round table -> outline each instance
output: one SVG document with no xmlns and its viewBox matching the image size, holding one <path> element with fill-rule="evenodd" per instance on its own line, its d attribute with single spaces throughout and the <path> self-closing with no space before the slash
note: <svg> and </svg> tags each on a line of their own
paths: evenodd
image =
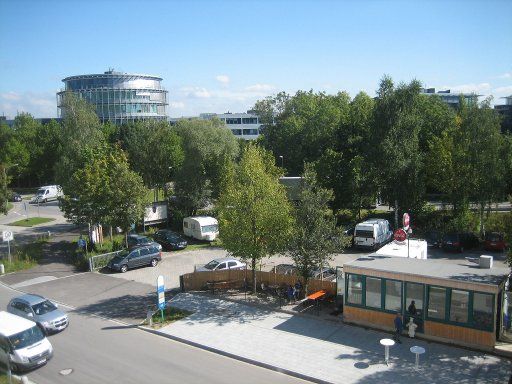
<svg viewBox="0 0 512 384">
<path fill-rule="evenodd" d="M 385 338 L 386 339 L 381 339 L 380 342 L 381 345 L 385 346 L 385 361 L 388 366 L 389 354 L 389 347 L 394 345 L 395 343 L 395 341 L 394 340 Z"/>
<path fill-rule="evenodd" d="M 415 368 L 416 370 L 419 369 L 419 355 L 425 353 L 425 348 L 418 346 L 414 346 L 410 348 L 410 352 L 414 353 L 416 357 L 415 358 Z"/>
</svg>

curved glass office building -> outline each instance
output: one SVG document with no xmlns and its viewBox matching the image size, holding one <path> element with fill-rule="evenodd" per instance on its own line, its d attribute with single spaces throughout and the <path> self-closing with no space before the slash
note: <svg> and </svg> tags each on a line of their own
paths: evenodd
<svg viewBox="0 0 512 384">
<path fill-rule="evenodd" d="M 110 70 L 102 74 L 81 75 L 68 77 L 63 80 L 65 88 L 57 94 L 57 101 L 61 116 L 65 116 L 65 110 L 62 103 L 65 92 L 72 92 L 95 106 L 97 114 L 102 122 L 109 121 L 116 124 L 123 124 L 131 121 L 152 119 L 159 120 L 166 120 L 167 92 L 161 85 L 162 78 L 148 75 L 116 72 Z"/>
</svg>

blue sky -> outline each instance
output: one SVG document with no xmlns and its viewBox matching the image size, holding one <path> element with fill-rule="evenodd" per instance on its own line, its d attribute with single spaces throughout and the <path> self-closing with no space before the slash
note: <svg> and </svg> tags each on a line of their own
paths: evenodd
<svg viewBox="0 0 512 384">
<path fill-rule="evenodd" d="M 512 94 L 512 0 L 457 1 L 297 1 L 162 1 L 0 0 L 0 113 L 12 118 L 19 112 L 28 112 L 37 117 L 53 117 L 57 115 L 55 92 L 63 86 L 62 79 L 68 76 L 104 72 L 111 67 L 124 72 L 155 74 L 163 78 L 163 85 L 169 92 L 169 115 L 174 117 L 196 115 L 202 112 L 244 112 L 257 100 L 280 91 L 312 90 L 333 93 L 344 90 L 354 96 L 361 90 L 373 96 L 383 74 L 389 74 L 397 82 L 418 79 L 426 86 L 495 96 L 494 103 L 503 104 L 501 97 Z"/>
</svg>

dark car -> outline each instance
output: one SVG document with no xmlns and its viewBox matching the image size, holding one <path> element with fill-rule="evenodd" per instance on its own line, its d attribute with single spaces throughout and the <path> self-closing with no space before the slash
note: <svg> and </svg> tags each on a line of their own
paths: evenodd
<svg viewBox="0 0 512 384">
<path fill-rule="evenodd" d="M 154 236 L 154 240 L 158 243 L 162 245 L 164 248 L 172 250 L 180 250 L 186 248 L 188 244 L 186 240 L 181 237 L 180 235 L 175 232 L 165 229 L 163 229 L 156 232 Z"/>
<path fill-rule="evenodd" d="M 494 251 L 504 252 L 507 247 L 507 245 L 504 239 L 504 235 L 502 233 L 494 232 L 488 232 L 485 236 L 484 248 L 487 250 Z"/>
<path fill-rule="evenodd" d="M 9 201 L 14 202 L 21 202 L 22 200 L 22 198 L 20 194 L 15 192 L 12 192 L 9 196 Z"/>
<path fill-rule="evenodd" d="M 153 239 L 149 238 L 149 237 L 136 234 L 129 234 L 127 238 L 128 246 L 129 248 L 143 246 L 147 246 L 152 245 L 157 246 L 160 251 L 163 247 L 159 244 L 153 241 Z"/>
<path fill-rule="evenodd" d="M 478 247 L 479 243 L 478 237 L 474 234 L 469 232 L 467 233 L 452 233 L 446 234 L 443 238 L 442 242 L 442 246 L 443 250 L 450 251 L 456 251 L 462 253 L 465 249 L 469 249 Z"/>
<path fill-rule="evenodd" d="M 437 248 L 441 246 L 443 237 L 442 236 L 441 232 L 433 230 L 425 232 L 425 239 L 427 242 L 427 246 Z"/>
<path fill-rule="evenodd" d="M 155 267 L 161 259 L 161 253 L 157 246 L 153 245 L 148 246 L 144 246 L 122 251 L 112 259 L 108 263 L 107 267 L 112 270 L 119 271 L 123 273 L 133 268 L 143 266 L 151 266 Z"/>
</svg>

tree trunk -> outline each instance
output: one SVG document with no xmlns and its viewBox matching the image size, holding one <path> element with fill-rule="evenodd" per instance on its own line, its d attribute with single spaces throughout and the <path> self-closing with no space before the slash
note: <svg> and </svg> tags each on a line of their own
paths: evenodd
<svg viewBox="0 0 512 384">
<path fill-rule="evenodd" d="M 484 230 L 484 217 L 485 203 L 481 202 L 480 205 L 480 236 L 483 236 Z"/>
<path fill-rule="evenodd" d="M 252 267 L 253 285 L 253 292 L 255 296 L 257 292 L 256 269 L 256 259 L 254 256 L 251 261 Z"/>
<path fill-rule="evenodd" d="M 395 223 L 395 228 L 396 230 L 399 226 L 398 221 L 398 201 L 399 200 L 395 199 L 394 213 Z"/>
<path fill-rule="evenodd" d="M 111 224 L 109 227 L 109 236 L 111 243 L 113 240 L 113 229 Z"/>
</svg>

